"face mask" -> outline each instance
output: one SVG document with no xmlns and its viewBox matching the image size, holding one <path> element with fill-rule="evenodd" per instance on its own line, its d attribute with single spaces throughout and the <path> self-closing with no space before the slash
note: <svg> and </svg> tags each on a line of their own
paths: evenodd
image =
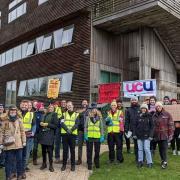
<svg viewBox="0 0 180 180">
<path fill-rule="evenodd" d="M 14 121 L 13 122 L 17 119 L 17 115 L 9 115 L 10 121 Z"/>
</svg>

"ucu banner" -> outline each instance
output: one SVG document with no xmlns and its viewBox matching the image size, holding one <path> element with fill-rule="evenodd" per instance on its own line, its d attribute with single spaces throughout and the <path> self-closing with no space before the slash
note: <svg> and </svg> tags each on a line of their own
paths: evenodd
<svg viewBox="0 0 180 180">
<path fill-rule="evenodd" d="M 145 80 L 129 81 L 123 82 L 123 87 L 124 97 L 141 96 L 156 96 L 156 80 L 154 79 L 150 79 L 152 80 Z"/>
</svg>

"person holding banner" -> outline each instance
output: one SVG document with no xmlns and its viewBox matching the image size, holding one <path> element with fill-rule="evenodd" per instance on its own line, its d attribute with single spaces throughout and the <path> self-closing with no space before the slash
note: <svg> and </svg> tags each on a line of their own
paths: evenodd
<svg viewBox="0 0 180 180">
<path fill-rule="evenodd" d="M 171 142 L 171 146 L 173 153 L 173 155 L 179 155 L 180 157 L 180 120 L 178 121 L 174 121 L 175 125 L 175 129 L 173 138 Z M 172 105 L 176 105 L 177 104 L 177 100 L 175 99 L 171 99 L 171 103 Z M 177 150 L 176 152 L 176 148 L 177 146 Z"/>
<path fill-rule="evenodd" d="M 105 139 L 104 138 L 104 132 L 102 116 L 101 112 L 97 110 L 97 104 L 93 103 L 92 102 L 93 106 L 91 106 L 91 110 L 86 118 L 84 132 L 84 138 L 86 142 L 87 148 L 87 156 L 88 170 L 92 170 L 92 163 L 93 147 L 94 145 L 94 153 L 95 151 L 94 157 L 95 168 L 100 168 L 99 157 L 100 151 L 100 147 L 101 143 L 103 143 Z"/>
<path fill-rule="evenodd" d="M 171 114 L 164 110 L 163 105 L 161 102 L 156 102 L 156 112 L 153 116 L 154 126 L 154 140 L 157 141 L 159 147 L 159 151 L 161 159 L 161 165 L 162 169 L 166 169 L 167 167 L 167 158 L 168 142 L 170 142 L 172 140 L 174 131 L 174 123 Z"/>
<path fill-rule="evenodd" d="M 129 139 L 130 137 L 128 135 L 128 134 L 132 134 L 132 136 L 134 136 L 133 131 L 133 127 L 135 122 L 137 121 L 139 112 L 140 112 L 140 105 L 138 103 L 138 97 L 135 96 L 131 98 L 131 107 L 128 108 L 126 112 L 125 121 L 125 132 Z M 138 152 L 137 139 L 135 138 L 133 138 L 134 144 L 135 159 L 138 164 Z"/>
<path fill-rule="evenodd" d="M 108 138 L 107 138 L 109 150 L 109 159 L 110 163 L 113 163 L 115 159 L 115 152 L 114 147 L 116 144 L 116 155 L 117 161 L 118 163 L 122 163 L 124 160 L 122 151 L 123 145 L 123 133 L 124 129 L 123 124 L 124 126 L 123 112 L 122 110 L 118 110 L 116 101 L 113 101 L 111 104 L 111 109 L 108 113 L 108 115 L 106 119 L 106 123 L 108 131 Z M 122 130 L 121 128 L 122 126 Z"/>
</svg>

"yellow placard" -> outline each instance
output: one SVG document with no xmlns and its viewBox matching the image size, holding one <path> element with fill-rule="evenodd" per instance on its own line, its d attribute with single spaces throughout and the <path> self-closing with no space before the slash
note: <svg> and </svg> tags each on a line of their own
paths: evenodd
<svg viewBox="0 0 180 180">
<path fill-rule="evenodd" d="M 60 80 L 58 79 L 50 79 L 48 83 L 48 87 L 47 96 L 49 98 L 53 98 L 54 99 L 58 98 L 60 85 Z"/>
</svg>

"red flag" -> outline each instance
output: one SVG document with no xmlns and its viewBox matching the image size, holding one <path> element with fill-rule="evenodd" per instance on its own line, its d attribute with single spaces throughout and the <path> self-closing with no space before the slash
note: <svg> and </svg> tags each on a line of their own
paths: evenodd
<svg viewBox="0 0 180 180">
<path fill-rule="evenodd" d="M 121 84 L 119 83 L 110 83 L 108 84 L 103 84 L 99 85 L 99 96 L 98 103 L 108 103 L 112 102 L 113 99 L 116 99 L 120 97 L 120 92 Z"/>
</svg>

